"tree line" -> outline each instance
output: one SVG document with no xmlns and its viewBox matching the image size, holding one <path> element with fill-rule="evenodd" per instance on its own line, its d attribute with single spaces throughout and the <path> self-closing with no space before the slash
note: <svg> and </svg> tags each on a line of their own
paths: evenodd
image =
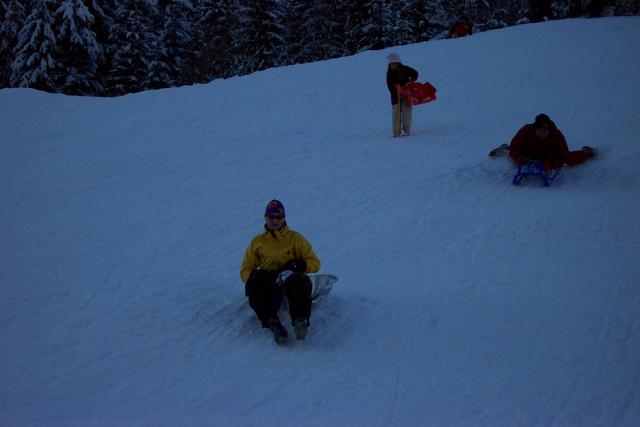
<svg viewBox="0 0 640 427">
<path fill-rule="evenodd" d="M 273 67 L 347 56 L 363 51 L 419 42 L 443 36 L 449 28 L 461 19 L 467 21 L 475 32 L 530 22 L 571 17 L 613 15 L 637 15 L 640 11 L 639 0 L 172 0 L 0 0 L 0 87 L 28 87 L 50 92 L 74 95 L 115 96 L 139 91 L 184 85 L 247 74 Z"/>
</svg>

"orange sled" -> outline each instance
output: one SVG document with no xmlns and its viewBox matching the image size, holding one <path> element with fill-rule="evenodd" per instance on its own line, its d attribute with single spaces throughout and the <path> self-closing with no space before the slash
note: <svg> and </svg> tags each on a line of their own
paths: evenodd
<svg viewBox="0 0 640 427">
<path fill-rule="evenodd" d="M 400 94 L 405 97 L 410 101 L 412 105 L 417 105 L 427 103 L 436 100 L 436 88 L 428 82 L 424 83 L 415 82 L 411 82 L 406 85 L 398 89 Z"/>
</svg>

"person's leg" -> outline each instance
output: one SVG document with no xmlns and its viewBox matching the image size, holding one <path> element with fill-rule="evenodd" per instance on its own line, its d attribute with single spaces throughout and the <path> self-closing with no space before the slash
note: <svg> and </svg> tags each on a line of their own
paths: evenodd
<svg viewBox="0 0 640 427">
<path fill-rule="evenodd" d="M 392 132 L 394 138 L 400 136 L 401 130 L 401 106 L 400 102 L 392 105 Z"/>
<path fill-rule="evenodd" d="M 287 297 L 289 301 L 289 311 L 297 340 L 304 340 L 307 335 L 311 310 L 311 301 L 312 285 L 309 277 L 304 274 L 298 273 L 294 273 L 288 278 L 283 287 L 284 293 Z"/>
<path fill-rule="evenodd" d="M 278 297 L 281 290 L 275 283 L 277 277 L 277 273 L 263 270 L 257 270 L 252 272 L 245 286 L 245 294 L 248 298 L 250 306 L 255 312 L 263 327 L 269 327 L 269 320 L 274 319 L 278 319 L 278 308 L 274 303 L 274 299 Z"/>
<path fill-rule="evenodd" d="M 303 319 L 308 323 L 311 311 L 311 299 L 312 285 L 309 277 L 304 274 L 298 273 L 293 273 L 287 280 L 284 285 L 284 293 L 288 299 L 289 303 L 289 312 L 291 316 L 292 322 L 294 322 L 299 319 Z"/>
<path fill-rule="evenodd" d="M 411 133 L 412 117 L 412 106 L 409 100 L 403 97 L 402 102 L 402 128 L 405 134 L 409 135 Z"/>
<path fill-rule="evenodd" d="M 577 151 L 572 151 L 567 154 L 565 160 L 569 166 L 573 166 L 578 165 L 583 163 L 593 155 L 587 151 L 583 150 L 579 150 Z"/>
</svg>

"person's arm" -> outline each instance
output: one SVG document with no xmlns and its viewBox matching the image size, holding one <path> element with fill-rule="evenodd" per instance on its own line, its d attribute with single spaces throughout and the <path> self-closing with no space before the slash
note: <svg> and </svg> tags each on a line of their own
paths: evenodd
<svg viewBox="0 0 640 427">
<path fill-rule="evenodd" d="M 556 128 L 554 131 L 554 140 L 556 143 L 556 150 L 558 154 L 558 158 L 566 159 L 569 152 L 569 149 L 566 140 L 564 136 L 560 130 Z"/>
<path fill-rule="evenodd" d="M 254 271 L 258 266 L 257 260 L 254 254 L 254 241 L 252 240 L 245 252 L 241 266 L 240 271 L 240 275 L 242 282 L 246 283 L 252 271 Z"/>
<path fill-rule="evenodd" d="M 392 105 L 396 104 L 398 102 L 397 83 L 394 78 L 393 74 L 388 71 L 386 81 L 387 79 L 387 84 L 391 97 L 391 101 Z"/>
<path fill-rule="evenodd" d="M 524 151 L 524 143 L 528 129 L 527 124 L 520 129 L 512 139 L 509 148 L 509 155 L 513 160 L 516 164 L 521 165 L 527 161 L 527 157 Z"/>
<path fill-rule="evenodd" d="M 296 236 L 296 249 L 297 257 L 305 261 L 306 265 L 304 272 L 307 273 L 311 273 L 319 271 L 320 267 L 320 260 L 314 252 L 312 247 L 308 241 L 299 233 Z"/>
<path fill-rule="evenodd" d="M 569 161 L 569 150 L 564 136 L 559 129 L 555 128 L 551 133 L 549 137 L 550 151 L 550 157 L 544 161 L 545 169 L 555 169 L 560 167 Z"/>
<path fill-rule="evenodd" d="M 411 67 L 407 67 L 409 72 L 408 74 L 410 81 L 417 81 L 418 79 L 419 74 L 418 71 Z"/>
</svg>

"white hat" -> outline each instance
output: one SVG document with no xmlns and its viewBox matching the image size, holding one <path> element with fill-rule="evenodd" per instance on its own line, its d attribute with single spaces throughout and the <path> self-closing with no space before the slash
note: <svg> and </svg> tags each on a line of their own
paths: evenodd
<svg viewBox="0 0 640 427">
<path fill-rule="evenodd" d="M 400 63 L 401 61 L 399 55 L 395 53 L 390 53 L 387 58 L 388 58 L 388 60 L 389 64 L 394 63 Z"/>
</svg>

